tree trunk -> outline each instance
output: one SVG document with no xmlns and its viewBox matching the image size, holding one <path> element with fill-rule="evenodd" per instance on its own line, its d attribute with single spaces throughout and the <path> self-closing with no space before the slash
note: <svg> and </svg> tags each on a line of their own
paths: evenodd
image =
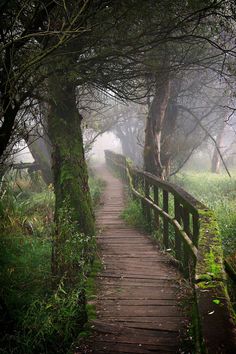
<svg viewBox="0 0 236 354">
<path fill-rule="evenodd" d="M 163 123 L 162 141 L 161 150 L 161 157 L 163 168 L 163 175 L 166 179 L 170 175 L 171 169 L 171 162 L 173 158 L 173 151 L 176 144 L 174 140 L 174 136 L 176 125 L 178 115 L 178 111 L 177 106 L 175 101 L 176 97 L 174 97 L 171 93 L 171 98 L 168 103 L 168 107 L 167 107 L 165 120 Z"/>
<path fill-rule="evenodd" d="M 122 154 L 128 158 L 132 159 L 134 161 L 135 159 L 134 154 L 135 144 L 134 146 L 133 136 L 130 135 L 128 129 L 130 129 L 126 126 L 126 130 L 125 134 L 119 126 L 117 126 L 115 130 L 115 132 L 121 143 L 122 150 Z"/>
<path fill-rule="evenodd" d="M 88 183 L 88 176 L 84 153 L 81 125 L 82 118 L 79 114 L 76 107 L 75 88 L 73 84 L 58 81 L 51 79 L 49 87 L 53 99 L 51 103 L 48 119 L 48 135 L 52 145 L 52 168 L 54 177 L 55 205 L 55 220 L 59 228 L 60 225 L 59 218 L 61 209 L 65 206 L 71 210 L 71 214 L 72 222 L 76 222 L 77 228 L 80 233 L 91 236 L 95 234 L 94 217 Z M 63 249 L 63 243 L 67 240 L 61 240 L 57 237 L 54 244 L 52 259 L 52 268 L 55 273 L 63 273 L 64 269 L 62 264 L 58 264 L 58 252 Z M 56 233 L 60 236 L 60 230 Z"/>
<path fill-rule="evenodd" d="M 48 137 L 37 137 L 37 133 L 36 131 L 36 136 L 31 134 L 28 137 L 27 141 L 26 141 L 29 149 L 36 163 L 39 167 L 41 171 L 44 182 L 48 185 L 53 183 L 53 177 L 51 165 L 51 147 L 48 141 L 47 142 Z"/>
<path fill-rule="evenodd" d="M 150 107 L 149 112 L 146 123 L 145 135 L 144 154 L 144 170 L 152 173 L 163 179 L 164 179 L 164 170 L 163 165 L 161 159 L 161 140 L 164 121 L 165 120 L 167 107 L 170 93 L 170 81 L 168 72 L 163 72 L 157 85 L 156 92 Z"/>
<path fill-rule="evenodd" d="M 17 112 L 18 111 L 18 107 L 12 108 L 12 104 L 9 98 L 8 102 L 6 99 L 3 103 L 3 111 L 2 118 L 3 122 L 0 128 L 0 163 L 2 163 L 8 158 L 10 154 L 7 150 L 8 147 L 11 141 L 13 131 Z"/>
<path fill-rule="evenodd" d="M 214 149 L 211 164 L 211 172 L 219 174 L 220 170 L 221 160 L 221 158 L 217 149 L 215 145 Z M 223 122 L 223 123 L 220 128 L 220 129 L 216 138 L 216 144 L 219 149 L 220 149 L 222 144 L 224 133 L 225 126 L 225 122 Z"/>
</svg>

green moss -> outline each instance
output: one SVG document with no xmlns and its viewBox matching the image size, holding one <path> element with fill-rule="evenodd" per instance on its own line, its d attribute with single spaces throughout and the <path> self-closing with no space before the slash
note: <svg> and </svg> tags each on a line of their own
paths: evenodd
<svg viewBox="0 0 236 354">
<path fill-rule="evenodd" d="M 48 121 L 48 134 L 52 144 L 53 154 L 53 161 L 52 165 L 54 174 L 56 202 L 55 219 L 57 220 L 57 213 L 66 198 L 70 207 L 74 210 L 73 219 L 77 222 L 79 231 L 87 235 L 95 235 L 94 216 L 92 206 L 92 202 L 89 190 L 87 168 L 84 156 L 83 141 L 81 126 L 81 117 L 77 111 L 75 93 L 75 89 L 74 84 L 64 83 L 59 80 L 56 85 L 52 78 L 49 83 L 50 87 L 50 93 L 54 99 L 52 104 Z"/>
<path fill-rule="evenodd" d="M 225 277 L 223 267 L 223 255 L 222 244 L 219 230 L 217 222 L 213 211 L 205 209 L 206 210 L 199 210 L 200 224 L 199 238 L 198 245 L 198 260 L 196 268 L 196 276 L 198 281 L 220 279 L 224 279 Z"/>
<path fill-rule="evenodd" d="M 209 274 L 215 277 L 219 276 L 220 275 L 222 270 L 221 265 L 216 262 L 216 256 L 211 248 L 210 252 L 206 255 L 208 266 L 208 270 L 207 270 Z"/>
</svg>

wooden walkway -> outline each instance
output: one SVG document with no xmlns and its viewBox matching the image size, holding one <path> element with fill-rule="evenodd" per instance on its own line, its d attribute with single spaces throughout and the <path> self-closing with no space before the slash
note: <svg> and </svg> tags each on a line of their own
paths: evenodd
<svg viewBox="0 0 236 354">
<path fill-rule="evenodd" d="M 98 277 L 98 297 L 96 301 L 97 319 L 93 322 L 94 328 L 94 334 L 92 340 L 92 353 L 96 354 L 137 353 L 185 353 L 180 348 L 180 332 L 186 323 L 186 319 L 184 315 L 179 296 L 181 276 L 177 270 L 171 265 L 168 257 L 157 249 L 149 237 L 126 225 L 120 216 L 124 206 L 124 194 L 122 182 L 116 178 L 104 167 L 101 176 L 107 183 L 103 199 L 103 205 L 97 215 L 97 221 L 102 231 L 98 241 L 101 255 L 104 265 L 104 269 Z"/>
</svg>

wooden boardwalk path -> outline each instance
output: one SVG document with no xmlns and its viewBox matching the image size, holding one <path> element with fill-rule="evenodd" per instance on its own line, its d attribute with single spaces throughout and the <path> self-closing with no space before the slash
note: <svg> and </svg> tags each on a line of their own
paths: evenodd
<svg viewBox="0 0 236 354">
<path fill-rule="evenodd" d="M 140 353 L 180 353 L 180 332 L 186 322 L 179 297 L 181 276 L 177 270 L 171 265 L 167 256 L 158 250 L 149 237 L 126 225 L 120 216 L 124 206 L 124 195 L 122 182 L 116 178 L 104 167 L 101 177 L 106 181 L 106 186 L 103 199 L 103 204 L 97 215 L 97 221 L 102 231 L 98 241 L 100 252 L 104 265 L 104 269 L 98 277 L 98 297 L 96 301 L 97 318 L 94 322 L 94 334 L 92 338 L 92 350 L 93 354 Z"/>
</svg>

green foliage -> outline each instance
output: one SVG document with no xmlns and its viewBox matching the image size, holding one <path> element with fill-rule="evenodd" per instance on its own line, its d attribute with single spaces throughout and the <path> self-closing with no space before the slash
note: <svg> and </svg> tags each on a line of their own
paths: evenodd
<svg viewBox="0 0 236 354">
<path fill-rule="evenodd" d="M 59 213 L 59 229 L 53 224 L 54 195 L 52 187 L 43 185 L 38 189 L 32 188 L 30 180 L 25 174 L 22 179 L 17 176 L 17 184 L 13 180 L 4 184 L 0 200 L 0 304 L 1 311 L 0 326 L 2 333 L 0 340 L 0 353 L 28 354 L 35 353 L 66 353 L 80 332 L 83 333 L 82 327 L 87 318 L 86 310 L 90 317 L 94 316 L 94 308 L 92 304 L 85 305 L 85 293 L 91 297 L 94 290 L 92 279 L 87 281 L 96 247 L 94 237 L 86 237 L 78 231 L 76 222 L 72 222 L 72 211 L 65 202 Z M 52 242 L 56 234 L 61 240 L 60 246 L 57 250 L 57 263 L 62 262 L 60 267 L 63 271 L 59 277 L 52 275 L 51 269 L 52 249 Z M 93 180 L 93 199 L 97 203 L 100 195 L 102 183 Z"/>
<path fill-rule="evenodd" d="M 148 226 L 143 214 L 142 209 L 139 202 L 135 200 L 129 200 L 124 210 L 121 215 L 124 220 L 130 225 L 138 228 L 142 230 L 147 230 L 149 226 Z"/>
<path fill-rule="evenodd" d="M 230 255 L 235 254 L 236 246 L 236 237 L 235 239 L 236 225 L 235 203 L 236 195 L 236 177 L 234 174 L 231 179 L 226 175 L 220 175 L 209 173 L 202 173 L 187 172 L 178 175 L 174 177 L 173 181 L 182 187 L 210 208 L 214 210 L 218 221 L 222 238 L 224 251 L 225 255 L 229 256 Z"/>
<path fill-rule="evenodd" d="M 90 193 L 92 198 L 93 204 L 95 207 L 97 206 L 100 200 L 101 194 L 105 186 L 105 182 L 102 180 L 98 178 L 97 178 L 92 174 L 90 174 L 89 177 L 89 183 Z"/>
<path fill-rule="evenodd" d="M 4 183 L 0 199 L 0 213 L 1 223 L 0 228 L 4 228 L 5 233 L 14 229 L 14 232 L 23 232 L 23 234 L 33 234 L 38 237 L 41 233 L 45 232 L 45 228 L 53 219 L 54 197 L 52 186 L 47 187 L 44 185 L 35 186 L 33 187 L 27 175 L 23 174 L 23 179 L 14 179 L 11 174 L 7 182 Z"/>
<path fill-rule="evenodd" d="M 21 343 L 24 353 L 36 353 L 40 352 L 45 353 L 65 353 L 66 349 L 69 348 L 74 339 L 82 328 L 82 325 L 86 319 L 85 316 L 83 300 L 83 288 L 66 289 L 62 278 L 56 290 L 49 295 L 49 296 L 42 299 L 39 298 L 32 302 L 23 318 L 22 324 L 23 334 L 21 339 Z"/>
<path fill-rule="evenodd" d="M 78 279 L 78 271 L 83 280 L 86 274 L 87 274 L 94 256 L 96 246 L 95 237 L 93 236 L 87 236 L 79 232 L 77 222 L 73 218 L 74 211 L 68 206 L 68 202 L 66 199 L 58 212 L 58 221 L 54 228 L 54 236 L 53 238 L 55 251 L 55 255 L 53 263 L 55 262 L 55 267 L 57 267 L 56 273 L 60 276 L 66 275 L 70 284 Z"/>
<path fill-rule="evenodd" d="M 13 234 L 7 235 L 2 234 L 0 240 L 0 266 L 1 264 L 0 276 L 1 282 L 0 297 L 5 303 L 14 317 L 19 318 L 23 309 L 30 304 L 35 297 L 43 295 L 46 290 L 49 281 L 50 271 L 50 252 L 51 248 L 50 241 L 45 238 L 41 239 L 26 235 Z"/>
</svg>

